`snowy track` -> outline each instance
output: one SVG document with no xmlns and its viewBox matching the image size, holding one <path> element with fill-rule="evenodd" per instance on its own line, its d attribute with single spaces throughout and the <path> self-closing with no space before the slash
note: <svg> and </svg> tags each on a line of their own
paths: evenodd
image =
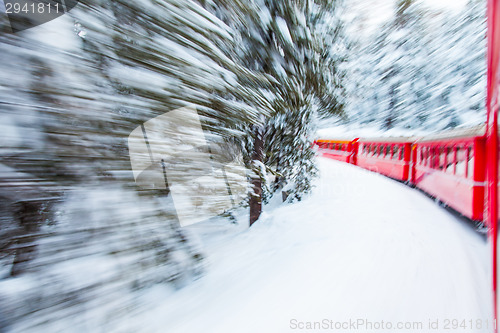
<svg viewBox="0 0 500 333">
<path fill-rule="evenodd" d="M 394 181 L 347 164 L 319 158 L 321 175 L 313 195 L 301 203 L 281 206 L 264 214 L 259 222 L 249 230 L 229 231 L 216 241 L 206 235 L 202 238 L 206 245 L 210 264 L 204 277 L 186 287 L 174 292 L 157 287 L 147 298 L 158 304 L 147 313 L 124 324 L 144 332 L 218 332 L 345 332 L 491 332 L 491 301 L 488 245 L 482 236 L 421 193 Z M 349 320 L 359 323 L 357 319 L 370 321 L 374 327 L 384 321 L 385 329 L 371 330 L 369 326 L 345 326 Z M 466 320 L 467 329 L 445 330 L 446 320 Z M 308 322 L 330 323 L 321 330 L 299 330 L 298 326 Z M 435 324 L 438 319 L 438 329 L 428 329 L 430 319 Z M 400 323 L 414 327 L 406 330 L 395 328 Z M 345 325 L 344 329 L 335 329 L 335 323 Z M 388 330 L 388 323 L 394 326 Z"/>
</svg>

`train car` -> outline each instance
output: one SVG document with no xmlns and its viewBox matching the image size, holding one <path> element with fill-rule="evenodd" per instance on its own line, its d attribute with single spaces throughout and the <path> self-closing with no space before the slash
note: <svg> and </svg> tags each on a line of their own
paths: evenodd
<svg viewBox="0 0 500 333">
<path fill-rule="evenodd" d="M 444 132 L 438 135 L 416 138 L 401 137 L 395 138 L 363 138 L 350 141 L 346 140 L 317 140 L 318 151 L 322 156 L 357 165 L 365 169 L 376 172 L 397 180 L 410 183 L 433 197 L 438 199 L 470 219 L 477 221 L 484 221 L 486 182 L 486 140 L 484 134 L 484 125 L 470 129 Z"/>
<path fill-rule="evenodd" d="M 391 138 L 369 139 L 361 138 L 358 142 L 358 147 L 356 157 L 357 165 L 361 167 L 387 176 L 400 181 L 408 181 L 410 172 L 411 146 L 411 141 L 404 136 L 399 138 Z"/>
<path fill-rule="evenodd" d="M 417 140 L 412 146 L 412 167 L 410 181 L 417 187 L 469 218 L 476 221 L 483 221 L 484 204 L 485 200 L 486 154 L 486 141 L 484 135 L 484 126 L 472 129 L 446 132 L 439 135 Z"/>
<path fill-rule="evenodd" d="M 324 157 L 326 157 L 340 161 L 348 163 L 356 163 L 355 155 L 356 149 L 356 140 L 329 140 L 321 139 L 314 142 L 314 143 L 318 148 L 318 153 Z"/>
</svg>

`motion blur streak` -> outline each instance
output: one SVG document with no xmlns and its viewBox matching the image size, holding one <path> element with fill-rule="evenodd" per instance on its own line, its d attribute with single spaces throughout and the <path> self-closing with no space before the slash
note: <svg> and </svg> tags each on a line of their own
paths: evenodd
<svg viewBox="0 0 500 333">
<path fill-rule="evenodd" d="M 390 133 L 398 131 L 435 130 L 483 121 L 484 23 L 481 0 L 471 0 L 463 11 L 452 16 L 419 6 L 419 1 L 399 0 L 384 25 L 373 27 L 373 36 L 361 30 L 363 18 L 349 14 L 349 2 L 340 0 L 83 0 L 68 13 L 41 25 L 12 34 L 13 18 L 0 14 L 0 332 L 83 332 L 138 331 L 141 322 L 128 322 L 128 318 L 138 318 L 154 305 L 143 296 L 159 285 L 177 290 L 207 273 L 205 249 L 193 229 L 183 228 L 176 208 L 198 200 L 195 205 L 222 209 L 213 203 L 228 205 L 226 191 L 198 192 L 194 184 L 179 204 L 173 197 L 167 167 L 175 163 L 176 177 L 207 176 L 213 165 L 230 165 L 224 178 L 233 195 L 245 192 L 245 200 L 216 219 L 227 226 L 244 219 L 254 223 L 260 218 L 263 206 L 272 200 L 299 201 L 312 191 L 318 171 L 311 146 L 318 124 L 362 125 Z M 203 162 L 185 159 L 155 160 L 154 168 L 165 167 L 165 186 L 142 186 L 134 180 L 128 145 L 129 134 L 152 119 L 186 106 L 195 107 L 207 145 L 200 148 Z M 231 166 L 231 160 L 244 165 L 248 175 Z M 163 136 L 176 137 L 168 130 Z"/>
<path fill-rule="evenodd" d="M 234 123 L 255 121 L 257 114 L 254 107 L 235 102 L 234 91 L 248 96 L 247 88 L 238 89 L 238 75 L 245 74 L 248 79 L 260 79 L 233 62 L 219 47 L 233 43 L 230 28 L 194 1 L 144 1 L 139 2 L 111 1 L 83 1 L 68 14 L 46 24 L 15 34 L 9 33 L 6 16 L 0 16 L 3 31 L 0 35 L 0 224 L 1 279 L 0 284 L 0 331 L 109 331 L 131 313 L 142 312 L 140 302 L 135 299 L 136 291 L 160 282 L 180 286 L 203 272 L 203 256 L 198 245 L 180 227 L 167 190 L 140 190 L 135 184 L 128 153 L 127 138 L 133 129 L 147 120 L 188 103 L 197 107 L 209 142 L 220 142 L 237 134 Z M 251 92 L 255 105 L 268 103 L 256 92 Z"/>
</svg>

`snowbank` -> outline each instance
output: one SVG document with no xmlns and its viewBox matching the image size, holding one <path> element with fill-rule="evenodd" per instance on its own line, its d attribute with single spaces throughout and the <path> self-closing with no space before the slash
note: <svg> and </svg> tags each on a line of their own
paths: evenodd
<svg viewBox="0 0 500 333">
<path fill-rule="evenodd" d="M 212 224 L 211 234 L 202 225 L 192 229 L 205 243 L 211 264 L 207 276 L 174 293 L 160 286 L 149 294 L 150 309 L 146 315 L 129 319 L 139 325 L 133 328 L 141 332 L 292 332 L 319 322 L 326 331 L 388 331 L 388 322 L 397 333 L 396 325 L 414 325 L 404 332 L 434 332 L 443 330 L 448 320 L 466 320 L 466 325 L 482 325 L 472 327 L 474 332 L 491 331 L 491 301 L 488 245 L 484 237 L 467 224 L 440 207 L 422 193 L 376 174 L 336 161 L 319 159 L 321 177 L 312 196 L 297 204 L 281 206 L 266 214 L 249 230 L 236 226 L 218 229 Z M 324 327 L 353 322 L 359 319 L 376 326 L 384 321 L 386 329 L 371 330 L 369 326 L 336 330 Z M 430 322 L 435 326 L 436 320 L 440 330 L 429 329 Z"/>
</svg>

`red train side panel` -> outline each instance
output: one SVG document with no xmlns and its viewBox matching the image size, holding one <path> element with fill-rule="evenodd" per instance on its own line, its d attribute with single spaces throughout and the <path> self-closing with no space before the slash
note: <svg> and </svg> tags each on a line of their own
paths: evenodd
<svg viewBox="0 0 500 333">
<path fill-rule="evenodd" d="M 356 141 L 334 140 L 318 140 L 315 142 L 318 147 L 318 153 L 325 157 L 348 163 L 352 163 L 354 160 L 355 151 L 354 148 L 355 147 L 354 142 Z"/>
<path fill-rule="evenodd" d="M 486 154 L 486 143 L 483 127 L 465 130 L 451 131 L 432 138 L 421 139 L 415 142 L 407 138 L 373 139 L 356 139 L 352 141 L 326 140 L 319 140 L 315 142 L 323 156 L 349 163 L 355 164 L 361 167 L 401 181 L 408 181 L 432 196 L 437 198 L 470 219 L 479 221 L 483 221 L 485 204 Z"/>
<path fill-rule="evenodd" d="M 411 182 L 429 194 L 439 199 L 462 214 L 473 220 L 482 221 L 483 217 L 485 194 L 485 139 L 481 136 L 463 138 L 445 139 L 415 143 L 413 147 L 414 165 Z"/>
<path fill-rule="evenodd" d="M 357 158 L 357 165 L 361 167 L 387 176 L 401 181 L 405 181 L 409 180 L 409 176 L 411 152 L 411 142 L 381 141 L 371 141 L 363 140 L 359 142 Z"/>
</svg>

